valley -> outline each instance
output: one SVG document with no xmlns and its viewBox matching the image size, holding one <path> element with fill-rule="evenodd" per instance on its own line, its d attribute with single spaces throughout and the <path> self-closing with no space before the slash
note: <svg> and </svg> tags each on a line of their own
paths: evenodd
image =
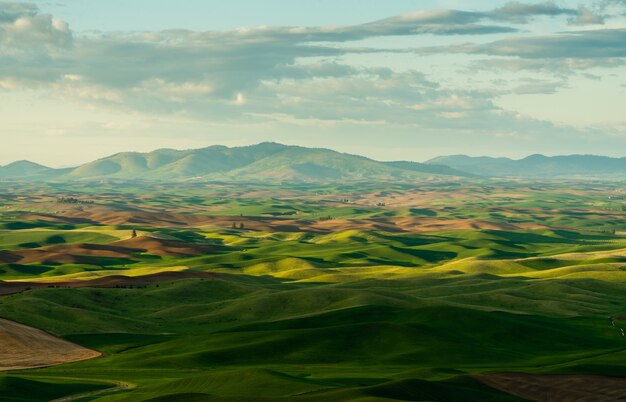
<svg viewBox="0 0 626 402">
<path fill-rule="evenodd" d="M 540 181 L 430 178 L 417 182 L 298 183 L 158 182 L 78 181 L 59 183 L 12 182 L 3 188 L 0 215 L 0 317 L 51 334 L 50 347 L 58 351 L 58 341 L 92 352 L 94 359 L 33 370 L 5 371 L 0 375 L 0 392 L 7 401 L 35 401 L 86 395 L 82 400 L 115 401 L 279 401 L 548 400 L 543 396 L 567 388 L 583 396 L 589 384 L 576 376 L 595 378 L 605 400 L 620 400 L 616 378 L 626 374 L 623 358 L 626 349 L 623 295 L 626 288 L 626 229 L 622 201 L 610 196 L 622 190 L 619 183 L 600 181 Z M 535 376 L 538 389 L 523 384 L 525 376 Z M 2 338 L 4 350 L 9 350 L 10 335 Z"/>
</svg>

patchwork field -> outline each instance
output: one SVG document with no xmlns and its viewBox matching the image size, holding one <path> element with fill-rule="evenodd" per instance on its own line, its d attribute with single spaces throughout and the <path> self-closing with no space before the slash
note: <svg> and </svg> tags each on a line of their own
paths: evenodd
<svg viewBox="0 0 626 402">
<path fill-rule="evenodd" d="M 461 181 L 426 180 L 414 183 L 293 184 L 213 183 L 178 182 L 165 185 L 143 182 L 0 183 L 0 370 L 0 393 L 2 401 L 84 400 L 115 401 L 420 401 L 623 400 L 626 374 L 626 303 L 626 216 L 622 183 L 595 181 L 534 181 L 465 179 Z M 23 371 L 16 368 L 51 366 Z"/>
</svg>

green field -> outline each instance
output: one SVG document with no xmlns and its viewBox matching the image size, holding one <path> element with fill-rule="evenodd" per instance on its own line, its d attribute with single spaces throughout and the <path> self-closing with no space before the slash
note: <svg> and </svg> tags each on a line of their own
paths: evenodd
<svg viewBox="0 0 626 402">
<path fill-rule="evenodd" d="M 77 395 L 76 401 L 517 401 L 526 400 L 485 385 L 472 375 L 505 372 L 626 377 L 626 340 L 620 332 L 626 321 L 610 319 L 626 315 L 626 224 L 623 200 L 610 195 L 622 192 L 621 183 L 585 181 L 567 182 L 465 179 L 461 182 L 317 184 L 187 183 L 158 184 L 147 182 L 4 183 L 0 195 L 0 279 L 6 284 L 29 283 L 23 290 L 0 293 L 0 317 L 42 329 L 78 344 L 105 353 L 101 358 L 45 368 L 1 372 L 0 393 L 3 401 L 41 401 Z M 119 275 L 135 279 L 112 285 L 76 286 Z M 153 273 L 209 273 L 213 275 L 177 278 L 175 274 L 148 280 Z M 139 237 L 129 240 L 134 229 Z"/>
</svg>

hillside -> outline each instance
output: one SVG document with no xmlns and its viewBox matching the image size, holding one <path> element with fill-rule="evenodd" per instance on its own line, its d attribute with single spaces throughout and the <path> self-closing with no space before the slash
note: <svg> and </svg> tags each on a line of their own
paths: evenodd
<svg viewBox="0 0 626 402">
<path fill-rule="evenodd" d="M 54 168 L 44 171 L 33 169 L 11 170 L 14 174 L 7 174 L 6 178 L 20 179 L 27 178 L 48 178 L 54 176 L 68 180 L 99 179 L 108 178 L 134 180 L 185 180 L 189 179 L 206 180 L 281 180 L 304 181 L 351 180 L 376 179 L 380 180 L 428 178 L 434 175 L 465 176 L 465 173 L 449 168 L 409 162 L 380 162 L 364 157 L 342 153 L 327 149 L 283 145 L 276 143 L 267 142 L 256 145 L 241 147 L 212 146 L 200 149 L 184 150 L 162 149 L 147 153 L 128 152 L 120 153 L 85 164 L 59 174 Z"/>
<path fill-rule="evenodd" d="M 22 177 L 26 176 L 30 177 L 33 176 L 44 175 L 54 170 L 54 169 L 32 162 L 23 160 L 11 163 L 5 166 L 0 166 L 0 178 Z"/>
<path fill-rule="evenodd" d="M 101 353 L 71 343 L 40 330 L 0 318 L 0 371 L 53 365 L 84 360 L 99 357 Z"/>
<path fill-rule="evenodd" d="M 440 174 L 460 176 L 465 174 L 450 169 L 444 173 L 437 171 L 433 171 L 432 167 L 419 164 L 410 167 L 396 166 L 359 156 L 342 153 L 326 149 L 307 148 L 267 142 L 251 146 L 230 148 L 223 146 L 214 146 L 200 149 L 179 151 L 171 150 L 160 150 L 149 153 L 121 153 L 80 166 L 69 174 L 69 178 L 81 178 L 110 177 L 128 179 L 208 179 L 212 180 L 231 179 L 262 179 L 315 181 L 322 180 L 358 180 L 371 178 L 386 179 L 414 178 L 425 175 Z"/>
<path fill-rule="evenodd" d="M 166 401 L 274 402 L 417 401 L 501 402 L 572 400 L 618 401 L 626 394 L 626 362 L 623 350 L 626 330 L 626 227 L 622 183 L 602 181 L 465 180 L 424 180 L 417 182 L 325 182 L 315 183 L 258 181 L 236 182 L 77 180 L 65 182 L 4 182 L 0 212 L 0 393 L 2 402 L 70 400 L 151 402 Z M 297 149 L 249 164 L 254 171 L 277 169 L 292 158 L 309 164 L 329 156 L 323 149 L 312 154 Z M 354 156 L 351 166 L 374 168 L 377 164 Z M 17 371 L 12 369 L 42 365 L 51 367 Z M 340 163 L 331 157 L 324 163 Z"/>
<path fill-rule="evenodd" d="M 420 172 L 436 174 L 443 175 L 462 176 L 469 177 L 477 176 L 476 174 L 468 173 L 459 169 L 455 169 L 450 167 L 443 164 L 429 163 L 422 163 L 407 161 L 393 161 L 391 162 L 385 162 L 386 165 L 392 167 L 407 170 L 411 170 Z"/>
<path fill-rule="evenodd" d="M 199 149 L 181 150 L 161 149 L 146 153 L 132 152 L 122 152 L 69 169 L 54 169 L 27 161 L 19 161 L 0 168 L 0 180 L 83 180 L 96 179 L 147 180 L 204 180 L 217 181 L 224 180 L 257 181 L 280 180 L 313 182 L 322 181 L 391 180 L 410 180 L 434 177 L 518 177 L 539 178 L 595 176 L 620 177 L 626 175 L 626 157 L 622 158 L 588 155 L 549 156 L 533 155 L 517 160 L 508 158 L 482 157 L 472 157 L 464 155 L 441 156 L 422 163 L 407 161 L 393 161 L 383 162 L 364 157 L 321 148 L 310 148 L 267 142 L 255 145 L 239 147 L 229 147 L 217 145 Z"/>
<path fill-rule="evenodd" d="M 591 155 L 573 155 L 548 157 L 543 155 L 533 155 L 517 160 L 506 158 L 480 157 L 472 157 L 464 155 L 440 156 L 430 160 L 425 164 L 443 165 L 477 175 L 490 176 L 515 176 L 540 178 L 553 177 L 592 176 L 602 175 L 617 176 L 626 174 L 626 157 L 615 158 Z"/>
</svg>

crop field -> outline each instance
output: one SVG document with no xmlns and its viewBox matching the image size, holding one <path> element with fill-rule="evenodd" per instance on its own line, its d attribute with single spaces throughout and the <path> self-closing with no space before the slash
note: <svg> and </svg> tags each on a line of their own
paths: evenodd
<svg viewBox="0 0 626 402">
<path fill-rule="evenodd" d="M 619 401 L 626 393 L 626 210 L 623 183 L 594 180 L 541 181 L 467 178 L 393 183 L 369 182 L 335 184 L 216 182 L 80 181 L 57 183 L 1 182 L 0 196 L 0 400 L 5 401 L 392 401 Z"/>
</svg>

